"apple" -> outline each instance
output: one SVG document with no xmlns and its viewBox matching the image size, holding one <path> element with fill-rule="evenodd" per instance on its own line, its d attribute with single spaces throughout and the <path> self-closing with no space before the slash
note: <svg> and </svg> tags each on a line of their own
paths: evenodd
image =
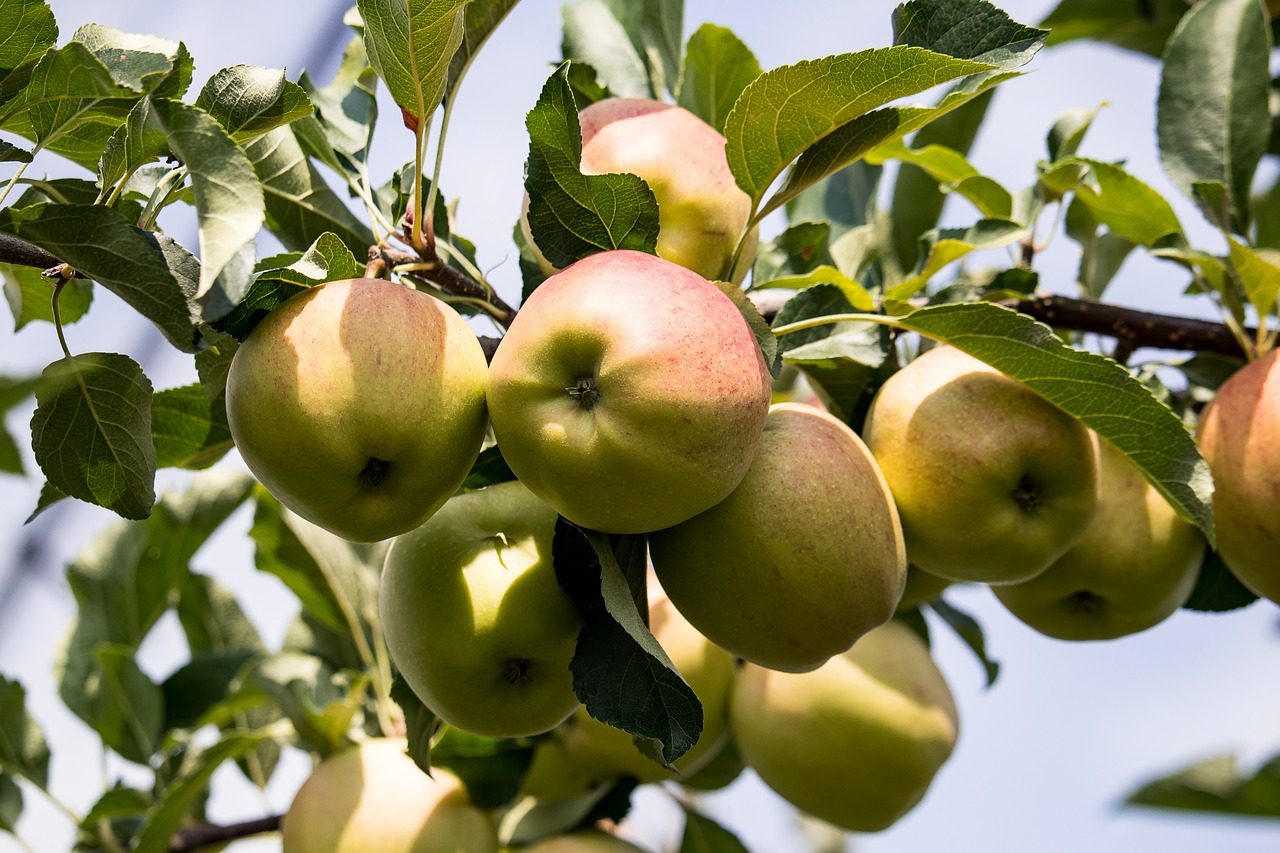
<svg viewBox="0 0 1280 853">
<path fill-rule="evenodd" d="M 801 404 L 785 403 L 772 406 L 757 455 L 741 484 L 725 500 L 686 522 L 649 535 L 651 558 L 656 574 L 674 604 L 699 632 L 737 656 L 769 668 L 795 672 L 813 669 L 892 616 L 907 577 L 902 533 L 889 489 L 867 447 L 847 425 L 823 411 Z"/>
<path fill-rule="evenodd" d="M 622 173 L 636 174 L 648 184 L 659 207 L 658 256 L 691 270 L 708 279 L 727 279 L 740 284 L 752 264 L 758 239 L 758 229 L 753 229 L 731 274 L 726 269 L 752 212 L 751 198 L 737 185 L 727 163 L 724 137 L 700 118 L 682 107 L 642 98 L 608 98 L 588 105 L 578 113 L 582 136 L 581 172 L 590 175 Z M 527 197 L 522 224 L 527 242 L 537 250 L 527 222 Z M 548 275 L 557 269 L 538 252 L 539 264 Z"/>
<path fill-rule="evenodd" d="M 908 558 L 926 572 L 951 580 L 1006 584 L 1028 580 L 1042 572 L 1080 539 L 1096 511 L 1096 462 L 1087 427 L 1022 384 L 956 348 L 943 346 L 930 350 L 893 375 L 879 390 L 867 415 L 863 435 L 887 479 L 901 517 Z"/>
<path fill-rule="evenodd" d="M 422 527 L 394 539 L 388 552 L 381 582 L 380 611 L 384 635 L 393 661 L 414 693 L 447 724 L 479 735 L 504 738 L 529 736 L 548 731 L 569 716 L 578 705 L 569 667 L 582 623 L 578 610 L 557 583 L 551 550 L 557 515 L 516 480 L 454 497 Z"/>
<path fill-rule="evenodd" d="M 680 779 L 680 784 L 686 788 L 698 791 L 709 791 L 720 790 L 727 787 L 737 779 L 745 769 L 745 765 L 731 736 L 726 738 L 721 746 L 715 753 L 699 770 Z"/>
<path fill-rule="evenodd" d="M 545 839 L 528 846 L 519 847 L 520 853 L 647 853 L 643 849 L 614 835 L 595 828 L 591 828 Z"/>
<path fill-rule="evenodd" d="M 996 596 L 1018 619 L 1043 634 L 1065 640 L 1110 640 L 1148 629 L 1172 615 L 1191 595 L 1204 556 L 1205 540 L 1194 526 L 1180 518 L 1170 504 L 1114 446 L 1093 436 L 1098 449 L 1098 513 L 1080 541 L 1039 576 L 1020 584 L 992 587 Z"/>
<path fill-rule="evenodd" d="M 1235 373 L 1223 384 L 1200 420 L 1197 439 L 1215 481 L 1214 516 L 1218 551 L 1224 563 L 1253 592 L 1280 604 L 1280 350 L 1274 350 Z"/>
<path fill-rule="evenodd" d="M 692 626 L 672 604 L 659 586 L 650 581 L 650 629 L 703 706 L 704 726 L 698 742 L 668 769 L 642 754 L 635 746 L 632 735 L 592 718 L 582 706 L 552 735 L 560 740 L 568 757 L 578 765 L 605 779 L 625 775 L 633 776 L 643 783 L 653 783 L 695 773 L 713 759 L 728 738 L 728 705 L 734 677 L 734 657 L 712 643 Z"/>
<path fill-rule="evenodd" d="M 810 673 L 785 673 L 746 664 L 739 674 L 731 705 L 731 729 L 742 757 L 770 788 L 801 810 L 837 826 L 854 831 L 873 832 L 888 828 L 919 802 L 956 743 L 958 723 L 955 701 L 922 640 L 900 621 L 892 621 L 864 636 L 851 648 Z"/>
<path fill-rule="evenodd" d="M 613 782 L 618 774 L 602 773 L 584 766 L 569 754 L 557 728 L 546 737 L 539 740 L 535 746 L 530 764 L 521 781 L 521 794 L 545 801 L 565 800 L 585 796 Z M 568 720 L 561 727 L 570 725 Z"/>
<path fill-rule="evenodd" d="M 499 848 L 496 826 L 486 813 L 472 805 L 459 779 L 446 771 L 435 767 L 429 777 L 407 756 L 405 739 L 372 739 L 331 756 L 317 766 L 298 791 L 281 824 L 284 853 L 458 853 L 495 853 Z"/>
<path fill-rule="evenodd" d="M 476 336 L 453 308 L 429 295 L 382 279 L 332 281 L 298 294 L 270 313 L 246 338 L 234 356 L 227 381 L 226 400 L 229 429 L 245 463 L 271 494 L 300 516 L 348 540 L 372 543 L 413 529 L 427 519 L 457 490 L 477 457 L 486 429 L 485 399 L 486 361 Z"/>
<path fill-rule="evenodd" d="M 928 573 L 914 565 L 908 565 L 906 582 L 904 590 L 895 612 L 900 613 L 917 608 L 936 599 L 948 588 L 952 585 L 953 581 Z"/>
<path fill-rule="evenodd" d="M 727 295 L 697 274 L 654 256 L 630 250 L 594 254 L 546 280 L 528 297 L 498 347 L 489 370 L 488 405 L 495 436 L 511 469 L 531 490 L 576 525 L 612 533 L 640 533 L 672 526 L 710 507 L 729 495 L 746 473 L 758 445 L 770 399 L 770 377 L 760 349 L 745 319 Z"/>
</svg>

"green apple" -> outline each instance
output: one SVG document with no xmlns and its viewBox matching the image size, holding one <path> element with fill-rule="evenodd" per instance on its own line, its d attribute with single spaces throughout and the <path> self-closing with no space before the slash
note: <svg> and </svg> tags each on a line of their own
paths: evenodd
<svg viewBox="0 0 1280 853">
<path fill-rule="evenodd" d="M 993 587 L 994 594 L 1019 620 L 1045 635 L 1066 640 L 1107 640 L 1146 630 L 1167 618 L 1186 602 L 1194 586 L 1204 554 L 1205 540 L 1194 526 L 1180 518 L 1170 504 L 1113 445 L 1094 436 L 1098 451 L 1098 512 L 1081 540 L 1044 572 L 1024 583 Z"/>
<path fill-rule="evenodd" d="M 756 339 L 736 306 L 718 287 L 678 265 L 635 251 L 610 251 L 591 255 L 545 281 L 529 296 L 498 347 L 489 370 L 488 404 L 495 436 L 510 467 L 530 489 L 568 519 L 583 527 L 614 533 L 641 533 L 674 525 L 718 503 L 732 491 L 746 473 L 757 448 L 769 404 L 771 378 Z"/>
<path fill-rule="evenodd" d="M 735 673 L 733 656 L 712 643 L 692 626 L 672 604 L 659 586 L 651 580 L 650 630 L 702 704 L 704 719 L 703 731 L 697 743 L 667 769 L 644 755 L 636 747 L 631 735 L 592 718 L 583 706 L 553 734 L 563 743 L 566 755 L 579 765 L 603 778 L 630 775 L 645 783 L 653 783 L 695 773 L 712 759 L 728 738 L 728 706 Z"/>
<path fill-rule="evenodd" d="M 1280 350 L 1274 350 L 1235 373 L 1223 384 L 1199 421 L 1198 442 L 1214 478 L 1214 516 L 1218 550 L 1223 561 L 1238 578 L 1255 593 L 1280 604 Z"/>
<path fill-rule="evenodd" d="M 955 745 L 958 726 L 956 707 L 949 690 L 922 640 L 901 622 L 893 621 L 868 633 L 850 649 L 810 673 L 783 673 L 748 664 L 739 673 L 731 707 L 731 729 L 743 758 L 768 786 L 802 811 L 846 829 L 870 833 L 889 827 L 918 803 Z"/>
<path fill-rule="evenodd" d="M 618 774 L 600 772 L 586 767 L 569 754 L 558 728 L 545 737 L 539 740 L 535 746 L 531 762 L 521 781 L 521 793 L 541 800 L 552 801 L 570 799 L 584 796 L 598 790 L 614 781 Z M 567 721 L 561 727 L 568 726 L 571 722 Z"/>
<path fill-rule="evenodd" d="M 582 138 L 581 171 L 586 174 L 630 173 L 644 179 L 652 191 L 659 208 L 658 255 L 710 279 L 726 278 L 740 284 L 751 266 L 757 243 L 757 228 L 752 230 L 731 275 L 725 271 L 751 214 L 751 198 L 738 187 L 726 161 L 725 137 L 697 116 L 680 106 L 639 98 L 608 98 L 586 106 L 579 114 Z M 527 213 L 521 220 L 528 243 L 537 248 L 528 227 Z M 539 252 L 539 263 L 547 274 L 556 270 Z"/>
<path fill-rule="evenodd" d="M 948 588 L 952 585 L 953 581 L 928 573 L 914 565 L 908 565 L 906 582 L 904 590 L 895 612 L 899 613 L 914 609 L 936 599 Z"/>
<path fill-rule="evenodd" d="M 1096 511 L 1096 461 L 1087 428 L 1024 385 L 955 348 L 944 346 L 928 351 L 892 376 L 880 389 L 868 413 L 863 434 L 887 480 L 900 513 L 909 560 L 929 573 L 952 580 L 1005 584 L 1028 580 L 1046 569 L 1080 539 Z"/>
<path fill-rule="evenodd" d="M 336 754 L 321 762 L 300 788 L 281 824 L 284 853 L 494 853 L 500 848 L 496 828 L 489 815 L 472 805 L 458 778 L 437 767 L 429 777 L 407 756 L 405 739 L 373 739 Z"/>
<path fill-rule="evenodd" d="M 866 446 L 848 426 L 825 412 L 803 404 L 783 403 L 771 407 L 759 450 L 745 479 L 728 498 L 688 521 L 650 535 L 651 562 L 663 587 L 681 613 L 712 642 L 747 660 L 769 668 L 797 672 L 815 668 L 891 617 L 902 593 L 906 572 L 902 530 L 885 481 Z"/>
<path fill-rule="evenodd" d="M 302 292 L 271 312 L 247 337 L 234 356 L 227 381 L 226 400 L 229 428 L 244 462 L 271 494 L 300 516 L 346 539 L 364 542 L 379 541 L 418 527 L 457 490 L 476 458 L 485 434 L 486 359 L 474 333 L 451 307 L 429 295 L 384 280 L 358 279 L 331 282 Z"/>
<path fill-rule="evenodd" d="M 698 791 L 709 791 L 720 790 L 727 787 L 737 779 L 745 769 L 745 764 L 732 737 L 725 738 L 723 744 L 715 753 L 699 770 L 680 779 L 680 784 L 687 788 Z"/>
<path fill-rule="evenodd" d="M 569 668 L 582 622 L 577 609 L 557 583 L 551 550 L 557 515 L 516 480 L 454 497 L 422 527 L 394 539 L 387 556 L 381 582 L 380 609 L 383 629 L 393 661 L 414 693 L 444 721 L 462 730 L 490 737 L 524 737 L 548 731 L 569 716 L 578 705 Z"/>
<path fill-rule="evenodd" d="M 519 853 L 647 853 L 642 849 L 614 835 L 598 829 L 592 828 L 545 839 L 528 846 L 513 849 Z"/>
</svg>

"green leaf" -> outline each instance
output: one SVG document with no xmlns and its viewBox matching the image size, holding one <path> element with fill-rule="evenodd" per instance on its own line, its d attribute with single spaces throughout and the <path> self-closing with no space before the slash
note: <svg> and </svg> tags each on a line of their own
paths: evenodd
<svg viewBox="0 0 1280 853">
<path fill-rule="evenodd" d="M 338 195 L 331 189 L 311 163 L 291 128 L 282 126 L 251 141 L 244 148 L 262 184 L 265 206 L 266 226 L 288 250 L 303 251 L 326 232 L 336 233 L 349 249 L 363 256 L 374 242 L 369 227 L 357 218 Z"/>
<path fill-rule="evenodd" d="M 1280 754 L 1265 762 L 1251 777 L 1242 774 L 1234 756 L 1223 756 L 1209 759 L 1168 776 L 1148 782 L 1126 797 L 1125 804 L 1186 811 L 1274 818 L 1280 818 Z"/>
<path fill-rule="evenodd" d="M 216 329 L 241 341 L 271 311 L 296 294 L 329 281 L 361 277 L 364 269 L 347 247 L 336 235 L 326 231 L 298 259 L 287 266 L 265 269 L 259 272 L 246 297 L 228 314 L 213 324 Z"/>
<path fill-rule="evenodd" d="M 227 698 L 244 666 L 255 656 L 249 649 L 230 652 L 193 652 L 189 661 L 169 675 L 161 685 L 165 710 L 164 730 L 184 729 L 193 730 L 205 723 L 204 716 L 215 706 Z"/>
<path fill-rule="evenodd" d="M 699 739 L 703 725 L 701 703 L 654 638 L 637 606 L 637 599 L 643 602 L 645 551 L 642 539 L 623 537 L 618 546 L 627 563 L 625 574 L 607 534 L 560 525 L 553 545 L 558 578 L 574 598 L 576 592 L 593 592 L 600 606 L 587 609 L 571 666 L 575 691 L 592 717 L 632 734 L 643 752 L 666 766 L 681 756 Z M 581 551 L 575 558 L 575 529 L 585 538 L 596 558 L 582 562 Z M 598 568 L 598 586 L 592 585 Z"/>
<path fill-rule="evenodd" d="M 44 371 L 31 424 L 32 444 L 37 462 L 51 484 L 68 495 L 108 508 L 125 518 L 144 519 L 153 511 L 156 460 L 151 438 L 151 383 L 134 360 L 119 354 L 91 353 L 53 362 Z"/>
<path fill-rule="evenodd" d="M 763 73 L 745 88 L 725 123 L 726 155 L 737 184 L 758 204 L 771 183 L 787 165 L 820 140 L 869 111 L 901 97 L 916 94 L 952 79 L 995 69 L 993 65 L 953 58 L 915 47 L 899 46 L 840 55 L 785 66 Z"/>
<path fill-rule="evenodd" d="M 969 615 L 947 603 L 941 596 L 926 603 L 959 637 L 975 655 L 984 669 L 987 687 L 992 686 L 998 677 L 1001 664 L 989 658 L 986 648 L 985 636 L 979 623 Z"/>
<path fill-rule="evenodd" d="M 830 240 L 834 242 L 852 230 L 866 226 L 875 215 L 875 199 L 883 169 L 860 159 L 814 184 L 786 204 L 786 214 L 789 222 L 824 221 L 830 225 Z"/>
<path fill-rule="evenodd" d="M 134 658 L 134 649 L 124 645 L 100 644 L 94 649 L 95 673 L 98 683 L 92 697 L 92 711 L 88 722 L 101 737 L 104 744 L 128 760 L 146 765 L 159 746 L 164 718 L 163 694 L 160 688 L 141 671 Z"/>
<path fill-rule="evenodd" d="M 896 159 L 919 167 L 939 183 L 944 193 L 955 192 L 972 202 L 986 218 L 1009 219 L 1012 212 L 1012 197 L 1005 188 L 993 180 L 982 175 L 959 151 L 940 145 L 911 148 L 899 140 L 879 147 L 868 159 L 875 164 L 890 159 Z"/>
<path fill-rule="evenodd" d="M 518 0 L 470 0 L 465 9 L 463 39 L 450 60 L 445 96 L 447 100 L 455 97 L 462 80 L 475 57 L 488 39 L 515 6 Z"/>
<path fill-rule="evenodd" d="M 684 804 L 685 822 L 679 853 L 748 853 L 747 849 L 735 835 L 715 821 L 696 811 L 690 805 Z"/>
<path fill-rule="evenodd" d="M 197 299 L 213 289 L 215 280 L 253 238 L 264 221 L 265 211 L 262 186 L 255 173 L 255 166 L 227 132 L 209 114 L 198 108 L 172 101 L 156 101 L 153 113 L 165 128 L 170 148 L 186 167 L 192 183 L 198 220 L 201 264 Z"/>
<path fill-rule="evenodd" d="M 511 739 L 496 739 L 472 734 L 453 727 L 447 727 L 439 740 L 431 750 L 431 765 L 448 769 L 462 780 L 473 804 L 482 809 L 496 809 L 511 803 L 520 794 L 522 779 L 532 760 L 535 741 L 531 738 Z"/>
<path fill-rule="evenodd" d="M 3 278 L 5 294 L 14 318 L 14 332 L 33 321 L 53 322 L 51 299 L 54 280 L 44 277 L 40 269 L 16 264 L 0 263 L 0 274 Z M 59 298 L 59 306 L 62 323 L 67 326 L 81 319 L 88 310 L 92 301 L 92 281 L 80 278 L 73 278 L 66 281 Z"/>
<path fill-rule="evenodd" d="M 443 724 L 430 709 L 425 706 L 404 680 L 402 676 L 397 673 L 390 690 L 390 697 L 400 708 L 404 716 L 407 739 L 408 753 L 421 770 L 429 774 L 432 766 L 431 757 L 431 742 Z"/>
<path fill-rule="evenodd" d="M 206 83 L 194 105 L 205 111 L 223 127 L 238 145 L 265 132 L 311 115 L 314 109 L 302 86 L 285 79 L 284 71 L 248 65 L 236 65 L 217 72 Z"/>
<path fill-rule="evenodd" d="M 193 352 L 195 345 L 195 324 L 199 312 L 194 302 L 194 284 L 170 268 L 165 238 L 137 228 L 112 209 L 97 205 L 41 203 L 19 209 L 11 208 L 0 209 L 0 232 L 8 233 L 47 251 L 106 287 L 155 324 L 173 345 L 184 352 Z"/>
<path fill-rule="evenodd" d="M 1239 609 L 1249 605 L 1258 600 L 1259 596 L 1245 587 L 1223 562 L 1219 554 L 1210 548 L 1206 548 L 1205 557 L 1198 574 L 1196 584 L 1189 598 L 1183 605 L 1184 609 L 1205 612 L 1225 612 Z"/>
<path fill-rule="evenodd" d="M 1102 41 L 1159 58 L 1170 34 L 1187 8 L 1186 0 L 1147 0 L 1124 2 L 1113 0 L 1062 0 L 1039 25 L 1050 30 L 1048 44 L 1052 46 L 1079 39 Z"/>
<path fill-rule="evenodd" d="M 893 188 L 890 224 L 892 254 L 898 269 L 904 271 L 913 269 L 918 261 L 918 242 L 920 237 L 938 224 L 946 199 L 933 178 L 915 166 L 899 168 Z M 994 92 L 994 77 L 976 94 L 969 94 L 963 86 L 954 89 L 941 100 L 937 109 L 944 109 L 948 103 L 960 103 L 920 129 L 913 139 L 912 146 L 919 148 L 938 143 L 964 154 L 969 151 L 986 115 Z"/>
<path fill-rule="evenodd" d="M 283 652 L 264 659 L 252 668 L 246 678 L 247 687 L 260 691 L 277 702 L 294 726 L 298 736 L 308 747 L 325 755 L 337 751 L 349 742 L 348 733 L 362 704 L 367 681 L 362 675 L 353 680 L 335 673 L 327 663 L 316 657 L 288 652 Z"/>
<path fill-rule="evenodd" d="M 661 93 L 654 89 L 649 66 L 633 42 L 623 23 L 615 13 L 615 5 L 605 0 L 577 0 L 560 7 L 563 33 L 562 52 L 564 59 L 594 67 L 600 82 L 619 96 L 638 98 L 655 98 Z"/>
<path fill-rule="evenodd" d="M 1280 252 L 1266 249 L 1253 249 L 1233 238 L 1229 238 L 1230 248 L 1230 259 L 1246 295 L 1260 316 L 1265 317 L 1272 312 L 1280 298 Z"/>
<path fill-rule="evenodd" d="M 984 219 L 967 229 L 934 229 L 922 236 L 920 241 L 922 261 L 921 267 L 916 273 L 888 289 L 886 298 L 894 300 L 906 300 L 918 293 L 938 271 L 947 265 L 976 250 L 1002 247 L 1027 236 L 1028 232 L 1018 223 L 1000 219 Z"/>
<path fill-rule="evenodd" d="M 315 113 L 298 121 L 292 128 L 303 149 L 309 154 L 351 180 L 360 181 L 364 176 L 363 170 L 377 117 L 377 108 L 375 92 L 377 77 L 370 67 L 362 38 L 357 35 L 349 42 L 334 78 L 325 87 L 318 87 L 304 70 L 300 77 L 299 83 L 315 107 Z"/>
<path fill-rule="evenodd" d="M 1204 0 L 1189 11 L 1174 31 L 1165 50 L 1158 102 L 1157 125 L 1161 161 L 1175 184 L 1195 200 L 1194 186 L 1199 183 L 1216 183 L 1225 191 L 1236 231 L 1242 233 L 1249 222 L 1249 189 L 1255 169 L 1267 147 L 1270 131 L 1269 109 L 1271 36 L 1266 15 L 1259 0 Z"/>
<path fill-rule="evenodd" d="M 156 454 L 156 467 L 206 468 L 218 461 L 234 445 L 227 422 L 225 395 L 209 401 L 201 384 L 195 383 L 190 385 L 158 392 L 153 397 L 151 415 L 151 428 Z"/>
<path fill-rule="evenodd" d="M 165 791 L 163 795 L 147 813 L 136 845 L 133 849 L 134 853 L 164 853 L 170 849 L 171 842 L 193 805 L 206 794 L 213 772 L 226 760 L 242 757 L 270 738 L 266 732 L 228 734 L 209 748 L 188 753 L 177 778 Z"/>
<path fill-rule="evenodd" d="M 1026 64 L 1044 44 L 1049 31 L 1015 23 L 1006 13 L 984 0 L 909 0 L 896 8 L 893 14 L 894 43 L 898 45 L 913 45 L 951 56 L 991 63 L 1002 68 L 1015 68 Z"/>
<path fill-rule="evenodd" d="M 0 108 L 0 127 L 37 142 L 37 149 L 47 148 L 89 169 L 95 169 L 104 145 L 139 98 L 160 85 L 174 68 L 173 58 L 163 54 L 144 50 L 126 50 L 103 43 L 96 49 L 80 41 L 72 41 L 61 48 L 45 53 L 32 69 L 30 80 L 22 94 Z M 109 28 L 93 25 L 77 33 L 93 36 L 95 41 L 105 33 L 119 34 Z"/>
<path fill-rule="evenodd" d="M 1067 210 L 1065 221 L 1066 233 L 1081 244 L 1081 259 L 1077 279 L 1083 293 L 1096 299 L 1102 299 L 1108 286 L 1135 245 L 1132 241 L 1113 233 L 1098 233 L 1099 224 L 1086 204 L 1078 198 L 1073 198 Z"/>
<path fill-rule="evenodd" d="M 1081 158 L 1067 158 L 1056 163 L 1051 170 L 1041 176 L 1040 183 L 1052 194 L 1060 196 L 1069 191 L 1074 192 L 1075 198 L 1088 207 L 1096 219 L 1113 233 L 1135 243 L 1150 247 L 1169 235 L 1181 234 L 1182 228 L 1171 206 L 1159 193 L 1117 165 Z"/>
<path fill-rule="evenodd" d="M 155 114 L 155 101 L 150 97 L 144 97 L 132 107 L 125 120 L 114 132 L 106 144 L 98 163 L 98 172 L 104 193 L 127 176 L 131 176 L 142 167 L 153 162 L 169 152 L 168 132 Z"/>
<path fill-rule="evenodd" d="M 67 498 L 68 496 L 58 490 L 46 481 L 43 485 L 39 494 L 36 506 L 24 522 L 24 524 L 29 523 L 50 507 L 58 502 Z"/>
<path fill-rule="evenodd" d="M 1098 108 L 1088 109 L 1078 109 L 1069 111 L 1060 116 L 1051 129 L 1045 141 L 1050 161 L 1057 161 L 1061 159 L 1075 156 L 1082 141 L 1097 114 Z"/>
<path fill-rule="evenodd" d="M 16 826 L 23 809 L 23 800 L 21 790 L 9 775 L 0 771 L 0 830 L 12 833 L 16 830 Z"/>
<path fill-rule="evenodd" d="M 37 377 L 18 379 L 0 375 L 0 471 L 20 475 L 26 473 L 22 454 L 13 438 L 3 424 L 3 418 L 12 408 L 26 399 L 34 393 L 40 381 Z"/>
<path fill-rule="evenodd" d="M 47 789 L 50 754 L 42 730 L 25 708 L 26 691 L 20 683 L 0 675 L 0 769 L 9 774 L 27 779 L 41 789 Z"/>
<path fill-rule="evenodd" d="M 332 630 L 345 634 L 368 630 L 376 603 L 376 583 L 386 545 L 367 546 L 350 543 L 300 518 L 287 510 L 262 488 L 255 490 L 256 510 L 250 534 L 256 545 L 255 562 L 258 569 L 275 575 L 298 596 L 304 609 Z"/>
<path fill-rule="evenodd" d="M 649 187 L 637 175 L 584 175 L 581 171 L 581 130 L 565 64 L 560 66 L 548 79 L 535 106 L 525 119 L 531 140 L 524 184 L 529 196 L 528 222 L 535 242 L 553 266 L 564 267 L 595 252 L 613 249 L 632 249 L 654 254 L 659 227 L 657 204 Z"/>
<path fill-rule="evenodd" d="M 481 452 L 458 492 L 474 491 L 491 485 L 516 479 L 514 474 L 503 458 L 499 447 L 495 444 Z"/>
<path fill-rule="evenodd" d="M 9 0 L 0 5 L 0 104 L 7 102 L 17 94 L 29 80 L 33 64 L 47 51 L 55 46 L 58 33 L 55 17 L 45 0 Z"/>
<path fill-rule="evenodd" d="M 752 52 L 731 30 L 706 22 L 690 37 L 686 50 L 683 76 L 677 101 L 678 105 L 697 115 L 718 131 L 723 133 L 728 116 L 742 91 L 762 73 L 761 66 Z"/>
<path fill-rule="evenodd" d="M 210 326 L 202 326 L 201 331 L 201 341 L 204 347 L 195 354 L 195 363 L 200 382 L 206 397 L 211 403 L 224 395 L 228 373 L 238 346 L 238 341 L 230 335 L 219 331 Z"/>
<path fill-rule="evenodd" d="M 1125 369 L 1106 357 L 1068 347 L 1045 325 L 994 303 L 961 303 L 924 308 L 898 320 L 903 327 L 953 345 L 1018 380 L 1081 421 L 1119 448 L 1182 516 L 1196 525 L 1213 542 L 1212 483 L 1208 468 L 1183 422 Z"/>
<path fill-rule="evenodd" d="M 188 491 L 163 495 L 146 522 L 125 522 L 113 526 L 86 545 L 67 569 L 67 579 L 78 605 L 77 621 L 59 660 L 59 694 L 71 712 L 92 724 L 95 699 L 101 688 L 93 657 L 95 649 L 104 644 L 136 650 L 186 581 L 191 558 L 212 533 L 246 499 L 252 480 L 247 475 L 234 471 L 216 469 L 197 476 Z"/>
<path fill-rule="evenodd" d="M 363 36 L 370 63 L 406 116 L 411 128 L 427 122 L 444 96 L 451 59 L 462 42 L 465 29 L 464 5 L 468 0 L 358 0 L 357 6 L 364 22 Z"/>
<path fill-rule="evenodd" d="M 33 153 L 6 141 L 0 141 L 0 162 L 13 162 L 30 163 L 33 158 Z"/>
</svg>

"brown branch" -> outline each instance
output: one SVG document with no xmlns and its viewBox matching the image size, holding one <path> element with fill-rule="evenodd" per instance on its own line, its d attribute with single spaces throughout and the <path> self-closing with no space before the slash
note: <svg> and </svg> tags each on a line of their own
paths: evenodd
<svg viewBox="0 0 1280 853">
<path fill-rule="evenodd" d="M 1040 296 L 1026 299 L 1004 301 L 1000 303 L 1058 328 L 1110 336 L 1128 348 L 1150 347 L 1162 349 L 1208 352 L 1237 357 L 1246 355 L 1227 325 L 1196 319 L 1158 314 L 1097 302 L 1061 296 Z M 1252 329 L 1246 329 L 1251 337 L 1257 333 Z"/>
<path fill-rule="evenodd" d="M 489 307 L 485 310 L 503 329 L 507 328 L 515 317 L 516 311 L 496 294 L 447 264 L 437 251 L 435 236 L 430 218 L 428 218 L 423 234 L 425 244 L 416 248 L 417 256 L 385 247 L 381 247 L 381 256 L 389 268 L 405 264 L 425 263 L 429 269 L 412 270 L 410 274 L 423 278 L 451 294 L 480 301 Z M 403 238 L 412 247 L 412 217 L 407 216 L 405 220 Z"/>
<path fill-rule="evenodd" d="M 9 263 L 38 268 L 44 271 L 45 275 L 52 277 L 63 277 L 65 264 L 52 254 L 11 236 L 0 234 L 0 262 Z M 83 274 L 74 270 L 70 277 L 85 278 Z"/>
<path fill-rule="evenodd" d="M 276 815 L 224 826 L 206 825 L 193 827 L 179 832 L 171 841 L 168 848 L 169 853 L 184 853 L 208 846 L 269 832 L 278 831 L 283 816 Z"/>
</svg>

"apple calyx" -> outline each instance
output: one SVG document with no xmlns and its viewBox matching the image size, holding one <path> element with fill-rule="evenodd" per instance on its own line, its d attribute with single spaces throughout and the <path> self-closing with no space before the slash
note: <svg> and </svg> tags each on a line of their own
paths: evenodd
<svg viewBox="0 0 1280 853">
<path fill-rule="evenodd" d="M 359 474 L 360 479 L 364 484 L 375 487 L 379 486 L 388 475 L 391 466 L 389 462 L 379 459 L 375 457 L 371 457 Z"/>
<path fill-rule="evenodd" d="M 566 390 L 573 399 L 585 410 L 591 410 L 600 398 L 600 392 L 596 384 L 595 376 L 584 376 L 578 378 L 573 386 L 567 387 Z"/>
<path fill-rule="evenodd" d="M 1041 487 L 1027 475 L 1023 475 L 1012 493 L 1012 498 L 1024 512 L 1032 513 L 1041 506 Z"/>
<path fill-rule="evenodd" d="M 503 670 L 503 678 L 509 683 L 514 685 L 530 679 L 529 670 L 531 666 L 530 660 L 521 658 L 509 658 L 505 663 Z"/>
</svg>

